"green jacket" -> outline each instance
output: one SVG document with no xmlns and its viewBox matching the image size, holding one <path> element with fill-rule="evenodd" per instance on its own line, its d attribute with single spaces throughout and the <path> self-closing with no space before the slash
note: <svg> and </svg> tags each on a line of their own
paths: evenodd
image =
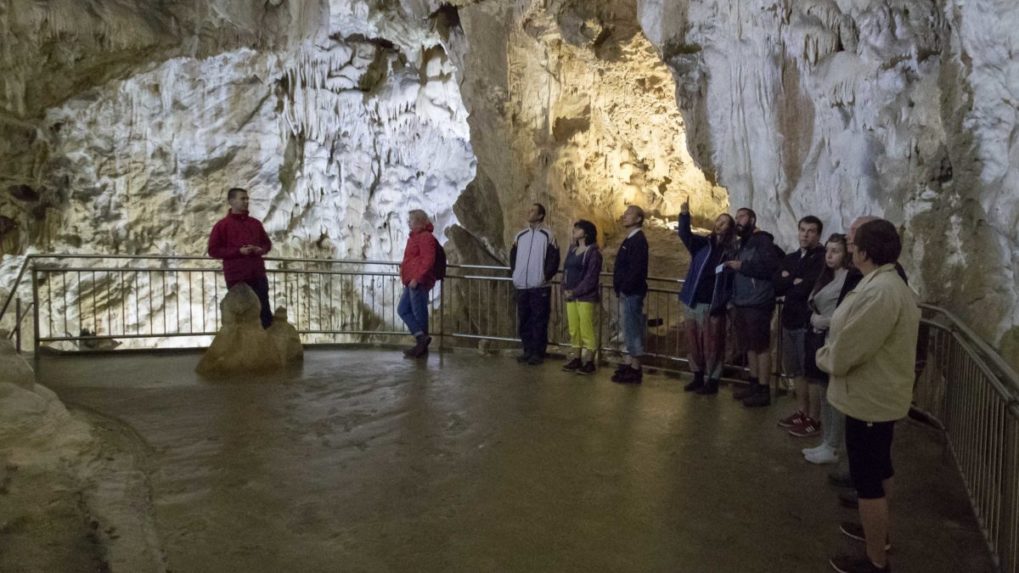
<svg viewBox="0 0 1019 573">
<path fill-rule="evenodd" d="M 827 343 L 816 353 L 816 363 L 820 369 L 830 374 L 827 397 L 832 406 L 848 416 L 867 422 L 881 422 L 897 420 L 907 415 L 912 399 L 916 347 L 920 316 L 913 291 L 900 279 L 893 264 L 880 267 L 864 277 L 837 308 L 832 318 Z"/>
</svg>

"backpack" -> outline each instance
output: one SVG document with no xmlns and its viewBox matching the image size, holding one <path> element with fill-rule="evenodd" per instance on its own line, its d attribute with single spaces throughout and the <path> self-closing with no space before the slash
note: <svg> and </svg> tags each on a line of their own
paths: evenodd
<svg viewBox="0 0 1019 573">
<path fill-rule="evenodd" d="M 435 239 L 436 243 L 435 256 L 432 268 L 432 274 L 437 282 L 445 278 L 447 270 L 447 259 L 445 251 L 442 245 Z"/>
</svg>

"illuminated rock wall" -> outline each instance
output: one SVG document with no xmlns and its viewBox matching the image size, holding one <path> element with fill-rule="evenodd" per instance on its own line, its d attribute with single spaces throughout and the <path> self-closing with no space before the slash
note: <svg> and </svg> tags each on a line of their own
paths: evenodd
<svg viewBox="0 0 1019 573">
<path fill-rule="evenodd" d="M 786 245 L 793 244 L 796 218 L 813 212 L 832 230 L 844 230 L 858 214 L 882 215 L 900 226 L 906 241 L 903 261 L 922 297 L 951 307 L 1019 363 L 1016 257 L 1019 247 L 1019 91 L 1019 5 L 1009 0 L 952 1 L 752 0 L 640 0 L 641 25 L 677 77 L 677 96 L 689 127 L 690 149 L 697 162 L 731 192 L 733 206 L 751 205 Z"/>
</svg>

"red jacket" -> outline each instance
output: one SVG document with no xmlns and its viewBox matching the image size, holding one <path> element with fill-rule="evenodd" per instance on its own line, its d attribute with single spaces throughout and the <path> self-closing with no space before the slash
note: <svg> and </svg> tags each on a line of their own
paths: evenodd
<svg viewBox="0 0 1019 573">
<path fill-rule="evenodd" d="M 400 269 L 401 282 L 406 286 L 412 279 L 416 279 L 422 288 L 431 289 L 436 281 L 433 271 L 435 261 L 437 241 L 432 234 L 434 227 L 429 223 L 422 229 L 412 232 L 408 239 Z"/>
<path fill-rule="evenodd" d="M 208 245 L 208 254 L 214 258 L 222 259 L 225 278 L 228 286 L 241 281 L 266 277 L 266 271 L 262 257 L 271 250 L 272 244 L 260 221 L 245 214 L 228 213 L 228 215 L 215 224 L 210 235 Z M 254 254 L 244 255 L 240 254 L 240 248 L 246 245 L 260 246 L 264 252 L 260 255 Z"/>
</svg>

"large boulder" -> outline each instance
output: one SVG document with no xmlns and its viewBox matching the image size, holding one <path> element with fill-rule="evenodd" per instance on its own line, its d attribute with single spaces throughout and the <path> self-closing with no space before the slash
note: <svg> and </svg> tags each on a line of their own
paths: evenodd
<svg viewBox="0 0 1019 573">
<path fill-rule="evenodd" d="M 303 346 L 299 335 L 295 327 L 288 322 L 288 316 L 287 309 L 281 306 L 277 308 L 273 316 L 273 324 L 266 330 L 276 345 L 284 364 L 296 361 L 303 360 Z"/>
<path fill-rule="evenodd" d="M 256 294 L 247 284 L 239 283 L 230 289 L 223 299 L 221 306 L 222 327 L 215 337 L 210 347 L 197 366 L 196 371 L 204 375 L 241 373 L 257 373 L 270 372 L 282 368 L 283 360 L 272 337 L 260 324 L 260 302 Z"/>
</svg>

